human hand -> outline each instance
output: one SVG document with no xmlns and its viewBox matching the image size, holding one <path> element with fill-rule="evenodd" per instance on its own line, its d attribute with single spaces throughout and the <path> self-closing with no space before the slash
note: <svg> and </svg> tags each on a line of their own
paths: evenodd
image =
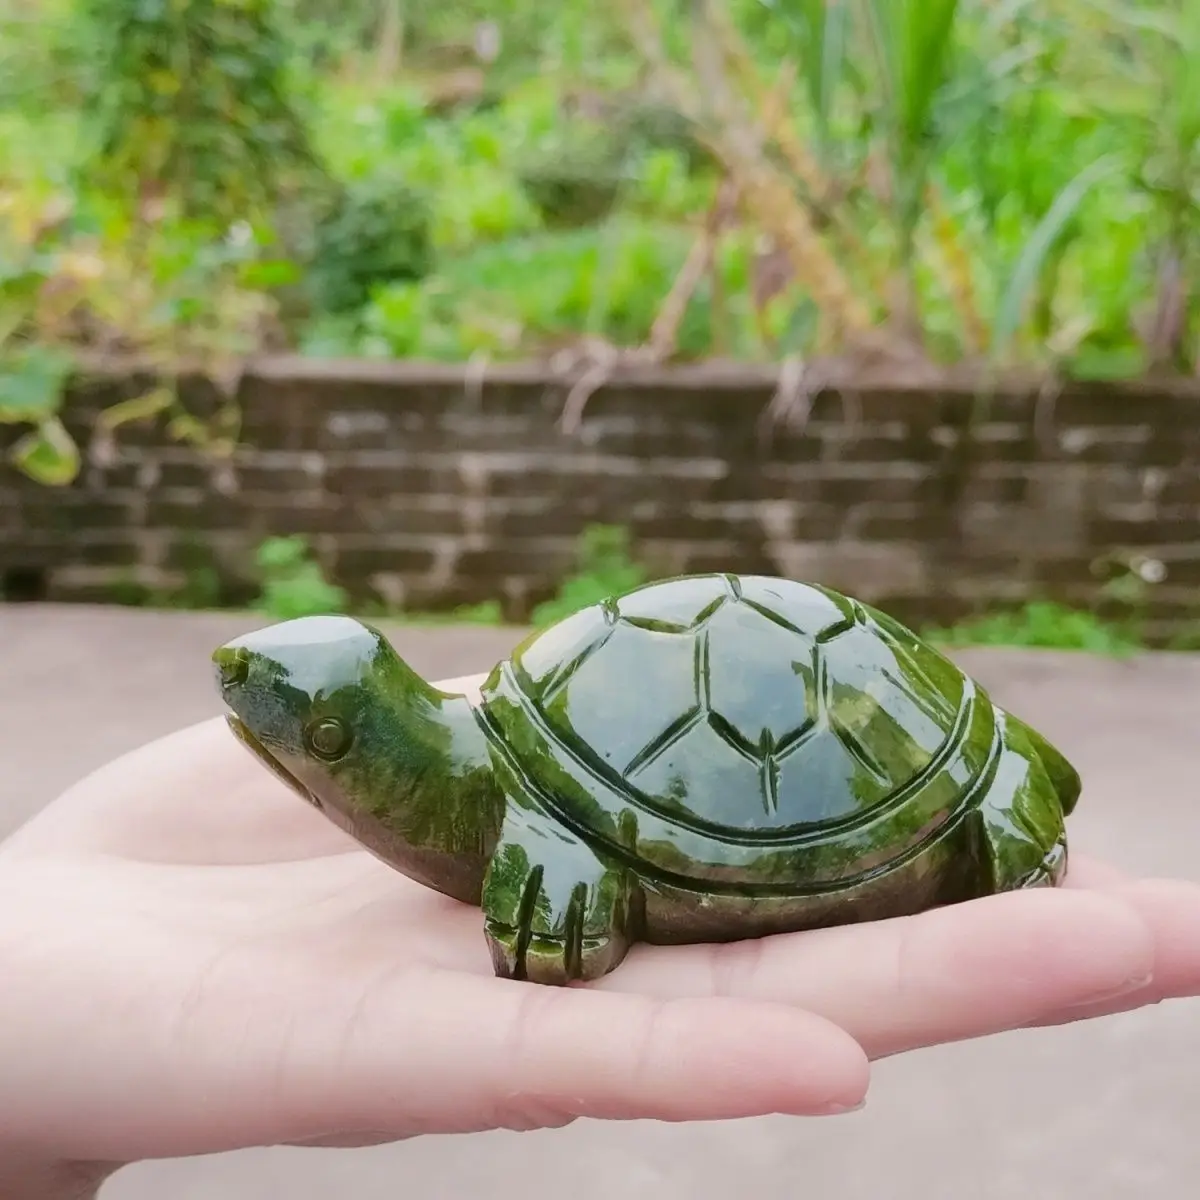
<svg viewBox="0 0 1200 1200">
<path fill-rule="evenodd" d="M 1135 881 L 1074 856 L 1067 888 L 1008 894 L 907 918 L 721 946 L 635 947 L 618 971 L 585 988 L 551 989 L 494 979 L 477 912 L 421 887 L 383 866 L 278 783 L 214 720 L 154 743 L 88 777 L 0 848 L 0 975 L 21 983 L 0 993 L 0 1140 L 31 1161 L 98 1160 L 114 1163 L 286 1142 L 356 1144 L 434 1132 L 561 1125 L 579 1116 L 681 1120 L 744 1117 L 773 1111 L 809 1115 L 854 1106 L 867 1088 L 867 1059 L 1022 1026 L 1066 1021 L 1200 992 L 1200 887 L 1189 883 Z M 479 677 L 440 685 L 456 691 L 476 691 Z"/>
</svg>

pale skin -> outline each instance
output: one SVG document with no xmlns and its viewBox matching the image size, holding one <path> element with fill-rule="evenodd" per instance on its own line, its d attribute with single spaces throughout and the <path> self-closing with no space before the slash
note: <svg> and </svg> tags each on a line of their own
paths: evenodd
<svg viewBox="0 0 1200 1200">
<path fill-rule="evenodd" d="M 587 987 L 552 989 L 494 978 L 477 911 L 424 889 L 377 862 L 265 772 L 216 719 L 121 757 L 75 786 L 0 848 L 0 1180 L 5 1200 L 87 1200 L 122 1163 L 282 1143 L 358 1145 L 430 1133 L 565 1125 L 578 1117 L 693 1121 L 777 1113 L 812 1116 L 850 1111 L 866 1097 L 871 1059 L 1030 1025 L 1070 1022 L 1200 993 L 1200 884 L 1133 878 L 1075 853 L 1066 887 L 1005 895 L 904 919 L 717 947 L 636 947 L 618 971 Z M 475 695 L 482 675 L 437 685 Z"/>
</svg>

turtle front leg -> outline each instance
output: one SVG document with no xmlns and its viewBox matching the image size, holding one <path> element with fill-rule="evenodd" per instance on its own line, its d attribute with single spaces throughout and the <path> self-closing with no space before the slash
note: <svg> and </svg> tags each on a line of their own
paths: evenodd
<svg viewBox="0 0 1200 1200">
<path fill-rule="evenodd" d="M 538 809 L 511 803 L 484 882 L 482 898 L 486 936 L 498 977 L 562 986 L 577 980 L 592 981 L 614 969 L 624 958 L 630 943 L 630 906 L 632 882 L 626 869 L 604 861 L 582 840 Z"/>
<path fill-rule="evenodd" d="M 971 815 L 973 841 L 982 872 L 980 892 L 988 894 L 1036 886 L 1055 886 L 1064 875 L 1067 863 L 1067 846 L 1064 808 L 1073 803 L 1074 795 L 1064 796 L 1060 771 L 1051 773 L 1057 762 L 1048 767 L 1039 751 L 1044 740 L 1034 735 L 1025 724 L 997 708 L 1003 745 L 997 773 L 982 804 Z"/>
</svg>

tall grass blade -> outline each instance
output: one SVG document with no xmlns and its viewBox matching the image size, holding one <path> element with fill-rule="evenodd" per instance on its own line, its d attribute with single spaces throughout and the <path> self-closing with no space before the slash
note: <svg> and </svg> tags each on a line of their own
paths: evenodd
<svg viewBox="0 0 1200 1200">
<path fill-rule="evenodd" d="M 903 269 L 911 269 L 912 239 L 920 217 L 927 178 L 934 151 L 933 120 L 935 100 L 950 76 L 958 0 L 859 0 L 868 37 L 879 72 L 883 103 L 882 124 L 886 132 L 895 198 L 895 214 Z"/>
<path fill-rule="evenodd" d="M 934 101 L 949 78 L 958 0 L 860 0 L 885 92 L 885 119 L 892 132 L 893 154 L 898 170 L 907 171 L 917 163 L 928 140 Z"/>
<path fill-rule="evenodd" d="M 1088 165 L 1063 187 L 1034 230 L 1019 257 L 997 309 L 991 336 L 991 357 L 994 365 L 1006 354 L 1020 326 L 1022 315 L 1049 255 L 1059 238 L 1077 213 L 1093 187 L 1120 167 L 1121 161 L 1117 155 L 1108 155 Z"/>
</svg>

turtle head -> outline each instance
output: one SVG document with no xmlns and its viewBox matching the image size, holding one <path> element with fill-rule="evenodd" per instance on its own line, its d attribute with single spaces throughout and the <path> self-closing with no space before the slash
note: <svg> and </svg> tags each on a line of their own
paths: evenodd
<svg viewBox="0 0 1200 1200">
<path fill-rule="evenodd" d="M 354 797 L 339 795 L 341 781 L 360 773 L 372 757 L 372 741 L 378 734 L 369 717 L 386 695 L 386 679 L 396 657 L 376 631 L 348 617 L 301 617 L 238 638 L 215 650 L 213 659 L 218 686 L 230 712 L 226 720 L 237 737 L 280 778 L 318 808 L 352 806 Z"/>
<path fill-rule="evenodd" d="M 213 667 L 231 731 L 274 775 L 385 862 L 429 885 L 463 898 L 473 899 L 475 871 L 481 884 L 486 859 L 498 835 L 504 802 L 492 775 L 486 742 L 466 698 L 441 692 L 420 678 L 398 655 L 379 631 L 349 616 L 313 616 L 286 621 L 234 639 L 212 653 Z"/>
</svg>

